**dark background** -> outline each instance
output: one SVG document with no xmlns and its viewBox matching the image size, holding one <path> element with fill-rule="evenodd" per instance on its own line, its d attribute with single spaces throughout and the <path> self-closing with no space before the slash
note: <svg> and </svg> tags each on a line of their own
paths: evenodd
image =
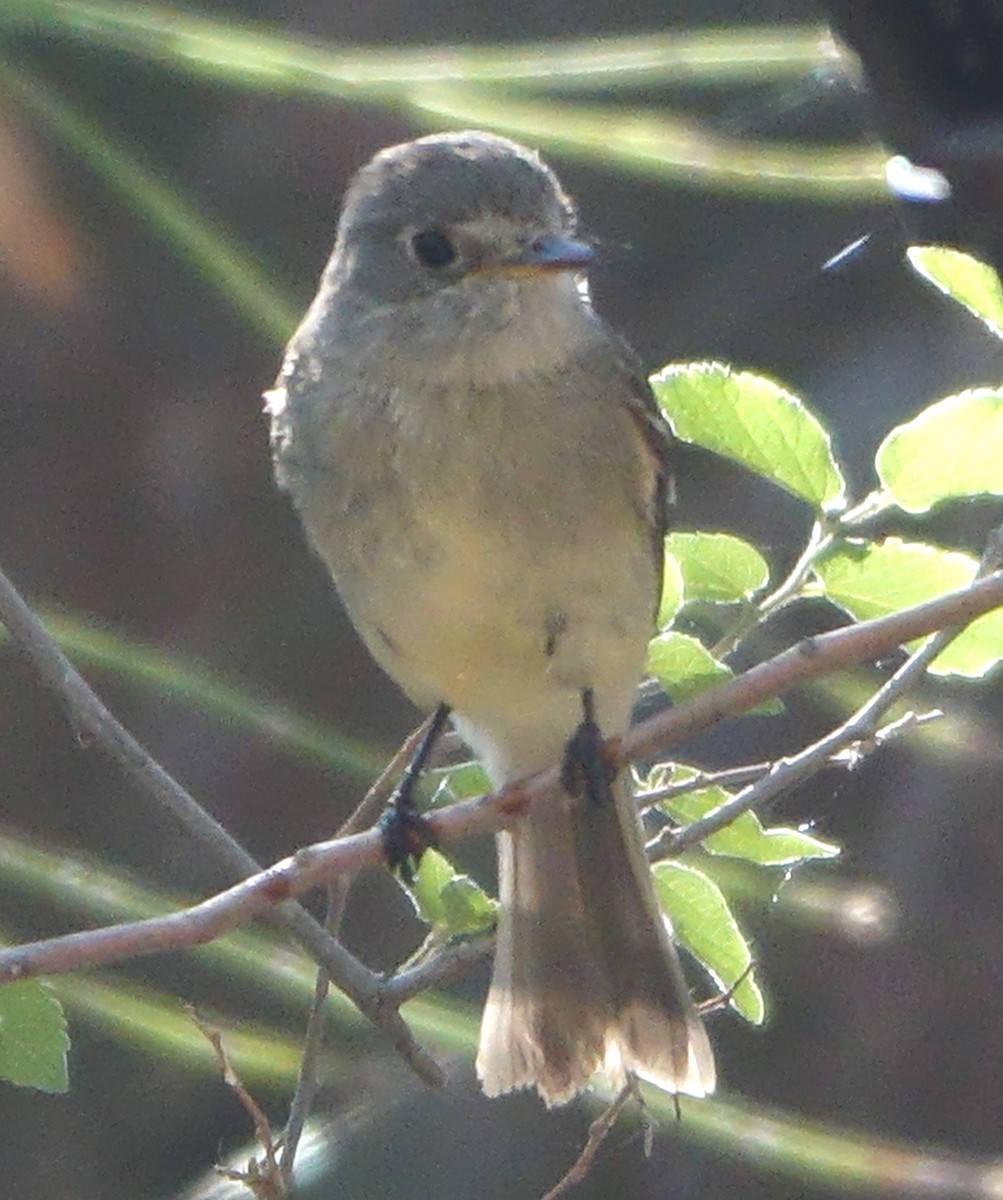
<svg viewBox="0 0 1003 1200">
<path fill-rule="evenodd" d="M 0 92 L 8 192 L 30 183 L 55 266 L 25 272 L 8 244 L 0 301 L 0 560 L 27 594 L 209 667 L 391 753 L 417 716 L 361 650 L 285 501 L 273 488 L 259 393 L 273 381 L 282 349 L 249 327 L 63 146 Z M 999 899 L 1003 862 L 997 828 L 998 688 L 940 694 L 970 725 L 966 753 L 945 755 L 904 743 L 847 774 L 828 773 L 786 801 L 779 813 L 845 845 L 836 874 L 886 886 L 901 912 L 895 936 L 870 948 L 751 920 L 774 1013 L 765 1031 L 725 1018 L 714 1025 L 724 1090 L 823 1120 L 984 1157 L 1000 1152 L 1003 964 Z M 858 488 L 871 486 L 868 463 L 881 433 L 939 395 L 1000 378 L 1001 350 L 977 324 L 925 289 L 902 264 L 891 210 L 736 198 L 621 176 L 549 155 L 608 254 L 593 280 L 598 306 L 655 368 L 668 360 L 712 357 L 771 373 L 808 398 L 829 424 Z M 378 147 L 424 131 L 376 109 L 225 91 L 107 52 L 51 40 L 18 44 L 36 66 L 238 236 L 305 307 L 330 247 L 344 182 Z M 215 1079 L 139 1055 L 81 1024 L 73 1029 L 72 1092 L 60 1099 L 0 1087 L 0 1194 L 81 1200 L 173 1195 L 248 1132 L 243 1115 Z M 464 1063 L 447 1094 L 430 1097 L 376 1047 L 354 1067 L 372 1088 L 351 1138 L 342 1131 L 343 1174 L 317 1195 L 540 1196 L 575 1156 L 589 1117 L 578 1110 L 545 1116 L 532 1099 L 480 1100 Z M 81 754 L 56 706 L 9 648 L 0 654 L 0 822 L 71 849 L 90 851 L 158 883 L 201 892 L 223 882 L 216 868 L 99 753 Z M 276 743 L 97 674 L 100 691 L 137 735 L 264 862 L 326 835 L 358 799 L 358 783 L 298 762 Z M 819 22 L 812 3 L 730 3 L 490 5 L 474 1 L 260 4 L 215 7 L 214 12 L 345 43 L 495 42 L 734 23 Z M 821 1197 L 829 1194 L 687 1146 L 685 1129 L 661 1139 L 650 1163 L 631 1134 L 615 1135 L 581 1196 Z M 739 530 L 763 546 L 779 570 L 791 562 L 805 533 L 797 508 L 737 472 L 690 454 L 680 463 L 681 525 Z M 862 137 L 860 98 L 824 79 L 783 91 L 765 88 L 700 96 L 702 112 L 721 126 L 766 135 L 822 129 Z M 362 882 L 349 909 L 347 937 L 379 966 L 399 961 L 421 935 L 405 901 L 382 879 Z M 699 748 L 708 763 L 786 752 L 832 719 L 806 699 L 776 722 L 742 722 Z M 199 1002 L 208 986 L 166 959 L 148 968 L 159 983 Z M 976 505 L 940 533 L 976 549 L 994 514 Z M 871 229 L 873 248 L 834 275 L 820 272 L 826 258 Z M 56 924 L 10 900 L 24 934 Z M 354 1099 L 347 1083 L 328 1097 L 336 1114 Z M 480 995 L 485 971 L 467 989 Z"/>
</svg>

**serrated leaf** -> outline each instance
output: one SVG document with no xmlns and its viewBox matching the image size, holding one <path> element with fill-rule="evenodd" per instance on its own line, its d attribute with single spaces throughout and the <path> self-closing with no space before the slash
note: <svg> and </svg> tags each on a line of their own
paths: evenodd
<svg viewBox="0 0 1003 1200">
<path fill-rule="evenodd" d="M 769 567 L 757 548 L 739 538 L 726 533 L 692 532 L 675 532 L 666 537 L 666 552 L 675 560 L 681 573 L 685 601 L 700 599 L 726 603 L 747 600 L 766 586 L 769 580 Z"/>
<path fill-rule="evenodd" d="M 648 649 L 647 672 L 656 678 L 675 704 L 679 704 L 734 676 L 729 667 L 715 658 L 696 637 L 670 629 L 650 640 Z M 750 710 L 748 715 L 774 715 L 785 710 L 780 700 L 768 700 Z"/>
<path fill-rule="evenodd" d="M 765 1017 L 765 1004 L 762 992 L 749 968 L 752 961 L 750 948 L 737 923 L 721 890 L 706 875 L 692 867 L 675 861 L 666 861 L 655 865 L 653 872 L 658 897 L 671 922 L 675 935 L 705 967 L 723 990 L 731 989 L 745 972 L 749 972 L 731 995 L 731 1005 L 752 1024 L 761 1024 Z"/>
<path fill-rule="evenodd" d="M 0 1077 L 11 1083 L 50 1093 L 65 1093 L 68 1089 L 67 1057 L 69 1042 L 62 1006 L 44 982 L 32 979 L 6 984 L 0 987 Z"/>
<path fill-rule="evenodd" d="M 416 872 L 411 892 L 419 917 L 432 928 L 434 936 L 442 938 L 458 934 L 468 934 L 489 928 L 494 922 L 496 904 L 473 879 L 458 872 L 444 855 L 429 848 L 423 854 Z"/>
<path fill-rule="evenodd" d="M 898 506 L 909 513 L 924 513 L 942 500 L 975 495 L 1003 495 L 1003 389 L 982 388 L 964 392 L 933 403 L 913 419 L 891 430 L 878 449 L 875 462 L 879 478 Z"/>
<path fill-rule="evenodd" d="M 701 844 L 710 853 L 737 858 L 762 866 L 790 865 L 808 860 L 832 858 L 839 855 L 839 847 L 799 830 L 787 827 L 764 828 L 758 816 L 751 811 L 741 815 L 727 827 L 705 839 Z M 694 790 L 660 802 L 659 807 L 681 825 L 687 825 L 720 807 L 736 793 L 715 785 Z M 658 786 L 690 780 L 699 773 L 695 768 L 682 764 L 673 764 L 671 771 L 660 775 Z"/>
<path fill-rule="evenodd" d="M 938 290 L 963 306 L 980 319 L 997 337 L 1003 337 L 1003 290 L 999 277 L 994 269 L 974 258 L 955 249 L 942 246 L 913 246 L 907 252 L 907 256 L 915 271 Z"/>
<path fill-rule="evenodd" d="M 916 605 L 969 585 L 976 575 L 979 565 L 971 555 L 891 537 L 881 542 L 845 541 L 814 567 L 827 597 L 857 620 L 866 620 Z M 932 674 L 980 678 L 1003 660 L 1003 610 L 997 609 L 978 618 L 943 651 L 929 668 Z"/>
<path fill-rule="evenodd" d="M 678 437 L 736 461 L 807 502 L 818 511 L 840 507 L 845 501 L 845 482 L 832 450 L 830 438 L 818 420 L 806 409 L 801 400 L 770 379 L 744 372 L 734 372 L 721 363 L 710 362 L 668 366 L 650 379 L 656 396 Z"/>
<path fill-rule="evenodd" d="M 712 656 L 697 638 L 677 631 L 669 631 L 655 637 L 649 644 L 647 669 L 659 682 L 675 703 L 679 703 L 733 676 L 731 670 Z"/>
<path fill-rule="evenodd" d="M 659 630 L 669 625 L 678 613 L 684 602 L 684 581 L 680 566 L 671 552 L 667 552 L 664 559 L 662 585 L 657 621 Z"/>
</svg>

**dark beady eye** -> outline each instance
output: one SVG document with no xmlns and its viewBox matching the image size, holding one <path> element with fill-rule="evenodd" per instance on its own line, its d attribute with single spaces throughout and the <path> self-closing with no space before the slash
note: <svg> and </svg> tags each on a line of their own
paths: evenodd
<svg viewBox="0 0 1003 1200">
<path fill-rule="evenodd" d="M 424 266 L 434 269 L 441 269 L 453 263 L 458 255 L 450 239 L 440 230 L 432 228 L 420 231 L 412 237 L 411 247 L 416 258 Z"/>
</svg>

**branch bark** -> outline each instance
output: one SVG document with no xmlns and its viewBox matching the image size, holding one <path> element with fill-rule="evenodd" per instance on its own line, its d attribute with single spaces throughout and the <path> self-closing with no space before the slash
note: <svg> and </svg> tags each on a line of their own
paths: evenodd
<svg viewBox="0 0 1003 1200">
<path fill-rule="evenodd" d="M 197 905 L 165 916 L 47 939 L 0 952 L 0 982 L 106 964 L 127 957 L 202 944 L 305 891 L 383 862 L 383 845 L 378 829 L 370 830 L 310 846 Z M 636 726 L 609 750 L 620 764 L 656 753 L 727 717 L 738 716 L 766 700 L 844 666 L 882 656 L 900 644 L 945 628 L 962 625 L 1003 604 L 1003 572 L 996 572 L 963 589 L 911 609 L 807 639 L 739 677 Z M 502 829 L 561 785 L 557 766 L 521 783 L 429 815 L 433 835 L 443 844 Z M 354 990 L 345 989 L 359 1007 L 397 1039 L 401 1035 L 388 1016 L 403 1024 L 380 979 L 352 958 L 361 975 L 350 980 Z M 414 1053 L 403 1041 L 397 1045 L 413 1065 Z M 44 660 L 46 680 L 52 679 L 52 663 Z M 57 675 L 55 684 L 65 696 L 63 684 Z M 135 768 L 145 778 L 145 768 Z"/>
<path fill-rule="evenodd" d="M 246 914 L 265 913 L 288 932 L 324 968 L 339 988 L 383 1031 L 417 1074 L 430 1084 L 441 1085 L 445 1078 L 435 1061 L 417 1045 L 397 1010 L 383 1001 L 380 977 L 365 967 L 299 905 L 283 903 L 293 892 L 271 891 L 270 870 L 262 873 L 260 865 L 148 752 L 134 736 L 118 722 L 64 654 L 5 574 L 0 570 L 0 619 L 43 683 L 59 698 L 77 735 L 92 740 L 119 762 L 139 785 L 141 791 L 160 808 L 167 810 L 208 849 L 218 863 L 235 879 L 251 876 L 261 881 L 256 895 L 270 898 Z M 139 952 L 134 932 L 121 940 L 108 934 L 128 927 L 119 926 L 70 936 L 84 939 L 97 938 L 92 947 L 95 965 Z M 183 920 L 157 931 L 162 942 L 151 949 L 194 944 L 217 935 L 199 936 L 199 922 L 186 931 Z M 13 970 L 0 982 L 39 972 Z M 238 884 L 239 912 L 246 900 Z M 122 954 L 113 947 L 129 946 Z"/>
</svg>

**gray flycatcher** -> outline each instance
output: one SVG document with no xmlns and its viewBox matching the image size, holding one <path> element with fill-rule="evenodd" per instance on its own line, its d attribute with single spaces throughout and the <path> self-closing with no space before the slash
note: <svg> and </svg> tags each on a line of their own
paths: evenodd
<svg viewBox="0 0 1003 1200">
<path fill-rule="evenodd" d="M 378 662 L 420 707 L 449 706 L 454 724 L 499 787 L 558 763 L 582 719 L 583 696 L 592 693 L 597 723 L 607 736 L 626 730 L 659 595 L 666 514 L 668 433 L 631 351 L 592 311 L 583 277 L 594 251 L 577 237 L 574 205 L 539 156 L 505 139 L 479 131 L 427 137 L 383 150 L 355 176 L 345 198 L 335 247 L 316 296 L 287 350 L 278 384 L 268 395 L 276 467 L 361 636 Z M 714 1089 L 715 1065 L 706 1032 L 692 1002 L 644 854 L 642 829 L 627 781 L 620 777 L 605 798 L 567 794 L 536 805 L 498 837 L 500 903 L 493 977 L 482 1022 L 476 1069 L 488 1096 L 534 1085 L 548 1106 L 567 1102 L 602 1068 L 617 1078 L 630 1071 L 671 1091 L 703 1096 Z"/>
</svg>

